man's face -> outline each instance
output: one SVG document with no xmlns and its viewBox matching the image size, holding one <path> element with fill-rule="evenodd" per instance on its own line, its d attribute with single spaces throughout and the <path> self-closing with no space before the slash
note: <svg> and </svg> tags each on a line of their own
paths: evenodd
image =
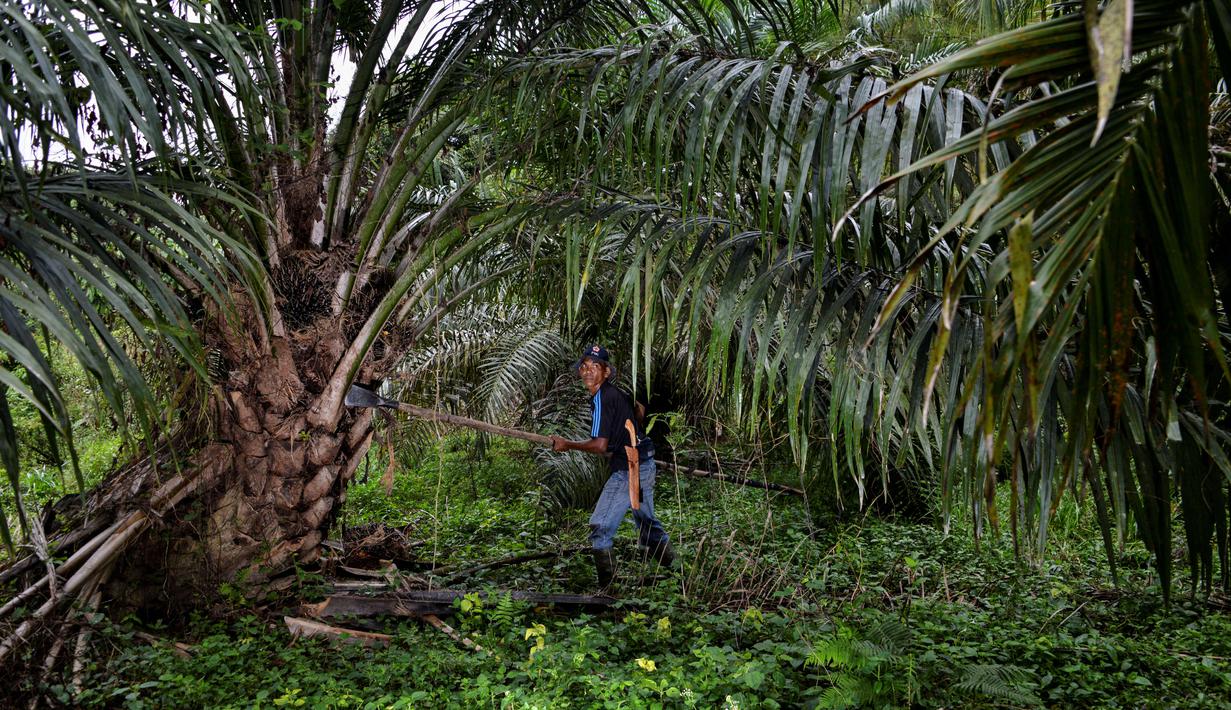
<svg viewBox="0 0 1231 710">
<path fill-rule="evenodd" d="M 607 374 L 607 367 L 604 363 L 588 358 L 584 358 L 579 367 L 579 374 L 584 385 L 592 391 L 598 388 L 606 378 Z"/>
</svg>

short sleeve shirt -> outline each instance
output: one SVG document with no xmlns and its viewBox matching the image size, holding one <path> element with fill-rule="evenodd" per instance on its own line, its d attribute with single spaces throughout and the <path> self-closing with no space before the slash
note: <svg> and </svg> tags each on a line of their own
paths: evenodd
<svg viewBox="0 0 1231 710">
<path fill-rule="evenodd" d="M 641 424 L 637 421 L 630 397 L 610 383 L 604 383 L 594 395 L 591 402 L 592 419 L 591 438 L 606 438 L 611 471 L 627 470 L 629 466 L 625 447 L 631 445 L 625 422 L 631 420 L 638 438 L 638 450 L 643 460 L 652 454 L 652 446 Z"/>
</svg>

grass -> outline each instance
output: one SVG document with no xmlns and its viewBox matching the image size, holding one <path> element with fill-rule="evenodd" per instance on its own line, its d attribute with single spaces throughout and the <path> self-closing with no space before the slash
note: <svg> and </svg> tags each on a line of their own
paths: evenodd
<svg viewBox="0 0 1231 710">
<path fill-rule="evenodd" d="M 469 652 L 435 629 L 411 621 L 386 624 L 395 641 L 386 649 L 367 649 L 314 640 L 290 640 L 280 623 L 281 608 L 235 608 L 230 619 L 195 618 L 179 630 L 151 630 L 194 645 L 191 659 L 137 638 L 135 620 L 105 624 L 81 692 L 71 697 L 68 678 L 54 679 L 43 689 L 81 707 L 389 708 L 722 707 L 1231 707 L 1231 618 L 1177 592 L 1178 600 L 1165 609 L 1147 567 L 1125 568 L 1121 589 L 1113 588 L 1094 522 L 1074 500 L 1057 520 L 1050 555 L 1034 564 L 1014 560 L 1006 531 L 975 545 L 961 525 L 947 536 L 935 526 L 881 519 L 814 520 L 800 501 L 721 483 L 662 475 L 657 488 L 657 510 L 682 555 L 682 570 L 667 576 L 637 560 L 630 522 L 617 539 L 620 606 L 610 615 L 569 617 L 519 604 L 498 595 L 463 603 L 452 623 L 486 650 Z M 542 515 L 534 467 L 522 445 L 500 444 L 482 462 L 471 459 L 465 439 L 450 439 L 398 474 L 389 496 L 380 483 L 385 458 L 374 455 L 371 468 L 350 491 L 343 524 L 374 522 L 410 526 L 423 560 L 463 565 L 527 550 L 584 546 L 588 510 L 565 510 L 551 520 Z M 580 592 L 593 590 L 589 559 L 576 555 L 489 571 L 467 582 L 476 588 Z M 1130 544 L 1125 559 L 1141 556 Z"/>
</svg>

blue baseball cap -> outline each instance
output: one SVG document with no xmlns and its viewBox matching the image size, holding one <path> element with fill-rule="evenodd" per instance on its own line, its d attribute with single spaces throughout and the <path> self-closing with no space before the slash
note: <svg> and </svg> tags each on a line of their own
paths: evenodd
<svg viewBox="0 0 1231 710">
<path fill-rule="evenodd" d="M 611 369 L 614 375 L 615 367 L 611 364 L 607 349 L 598 344 L 594 344 L 585 349 L 577 360 L 573 364 L 572 368 L 576 371 L 587 358 L 605 364 Z"/>
</svg>

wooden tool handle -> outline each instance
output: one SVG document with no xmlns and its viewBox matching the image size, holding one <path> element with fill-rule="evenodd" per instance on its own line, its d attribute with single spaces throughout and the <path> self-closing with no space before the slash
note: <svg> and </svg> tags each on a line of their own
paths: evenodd
<svg viewBox="0 0 1231 710">
<path fill-rule="evenodd" d="M 453 425 L 465 427 L 497 435 L 517 438 L 550 447 L 553 443 L 550 437 L 543 435 L 495 425 L 466 417 L 441 412 L 404 403 L 398 403 L 399 410 L 423 419 L 448 423 Z"/>
</svg>

